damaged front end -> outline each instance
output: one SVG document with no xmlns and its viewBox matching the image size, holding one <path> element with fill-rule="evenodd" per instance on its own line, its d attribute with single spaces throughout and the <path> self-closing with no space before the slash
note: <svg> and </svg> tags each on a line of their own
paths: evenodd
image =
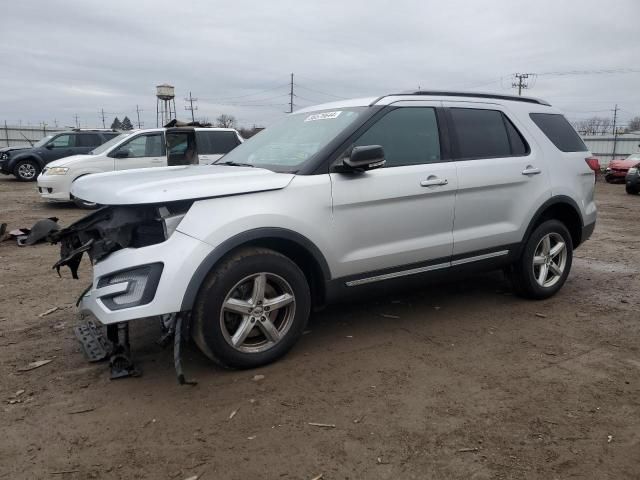
<svg viewBox="0 0 640 480">
<path fill-rule="evenodd" d="M 91 311 L 106 327 L 106 339 L 91 320 L 76 328 L 76 335 L 82 344 L 89 361 L 110 360 L 112 379 L 139 375 L 139 371 L 134 365 L 130 355 L 129 336 L 129 323 L 126 317 L 117 316 L 119 312 L 150 304 L 154 298 L 164 267 L 163 257 L 145 263 L 145 252 L 128 251 L 144 264 L 125 269 L 108 267 L 107 275 L 98 272 L 111 262 L 109 255 L 120 250 L 141 248 L 161 244 L 171 237 L 193 202 L 182 201 L 163 205 L 135 205 L 103 207 L 65 228 L 49 235 L 51 243 L 60 243 L 60 258 L 53 267 L 60 273 L 60 268 L 67 266 L 71 271 L 73 278 L 78 278 L 78 269 L 85 251 L 94 267 L 94 280 L 78 299 L 77 306 L 82 302 L 81 311 Z M 180 363 L 180 343 L 182 335 L 182 313 L 170 308 L 171 313 L 165 311 L 141 317 L 159 317 L 165 335 L 170 334 L 175 340 L 176 367 L 180 383 L 186 383 Z M 105 318 L 105 313 L 115 318 Z M 165 248 L 171 248 L 168 242 Z"/>
<path fill-rule="evenodd" d="M 151 205 L 117 206 L 103 207 L 69 226 L 50 235 L 51 243 L 60 243 L 60 258 L 53 267 L 60 275 L 60 267 L 67 266 L 71 271 L 73 278 L 78 278 L 78 270 L 83 254 L 87 253 L 93 265 L 111 253 L 124 248 L 140 248 L 163 242 L 171 235 L 193 202 L 175 202 L 161 206 Z"/>
</svg>

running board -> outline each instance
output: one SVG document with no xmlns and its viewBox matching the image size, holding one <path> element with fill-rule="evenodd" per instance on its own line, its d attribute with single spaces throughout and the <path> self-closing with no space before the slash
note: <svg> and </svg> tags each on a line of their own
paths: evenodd
<svg viewBox="0 0 640 480">
<path fill-rule="evenodd" d="M 510 250 L 502 250 L 500 251 L 454 260 L 449 262 L 420 267 L 377 275 L 345 282 L 346 286 L 351 287 L 363 285 L 376 282 L 418 274 L 433 271 L 440 270 L 452 267 L 502 256 L 508 255 Z"/>
</svg>

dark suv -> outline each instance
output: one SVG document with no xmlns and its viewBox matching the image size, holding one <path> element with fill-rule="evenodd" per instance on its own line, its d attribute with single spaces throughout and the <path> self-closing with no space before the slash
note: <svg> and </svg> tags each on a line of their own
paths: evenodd
<svg viewBox="0 0 640 480">
<path fill-rule="evenodd" d="M 0 154 L 0 172 L 7 175 L 12 174 L 20 181 L 34 181 L 47 163 L 65 157 L 87 153 L 119 134 L 119 132 L 108 130 L 83 130 L 80 129 L 48 135 L 29 148 L 6 151 Z"/>
</svg>

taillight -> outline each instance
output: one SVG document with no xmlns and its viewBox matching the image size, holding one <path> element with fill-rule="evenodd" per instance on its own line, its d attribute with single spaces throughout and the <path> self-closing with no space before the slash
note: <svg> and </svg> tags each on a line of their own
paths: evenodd
<svg viewBox="0 0 640 480">
<path fill-rule="evenodd" d="M 594 157 L 590 157 L 585 159 L 585 160 L 588 165 L 594 172 L 598 173 L 600 171 L 600 167 L 599 160 Z"/>
</svg>

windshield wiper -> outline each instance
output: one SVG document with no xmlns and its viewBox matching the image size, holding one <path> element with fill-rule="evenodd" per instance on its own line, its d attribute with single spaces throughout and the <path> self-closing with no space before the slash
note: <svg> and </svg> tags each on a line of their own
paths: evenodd
<svg viewBox="0 0 640 480">
<path fill-rule="evenodd" d="M 248 163 L 242 163 L 230 161 L 225 161 L 227 162 L 215 162 L 214 164 L 220 165 L 237 166 L 243 166 L 255 168 L 255 165 Z"/>
</svg>

